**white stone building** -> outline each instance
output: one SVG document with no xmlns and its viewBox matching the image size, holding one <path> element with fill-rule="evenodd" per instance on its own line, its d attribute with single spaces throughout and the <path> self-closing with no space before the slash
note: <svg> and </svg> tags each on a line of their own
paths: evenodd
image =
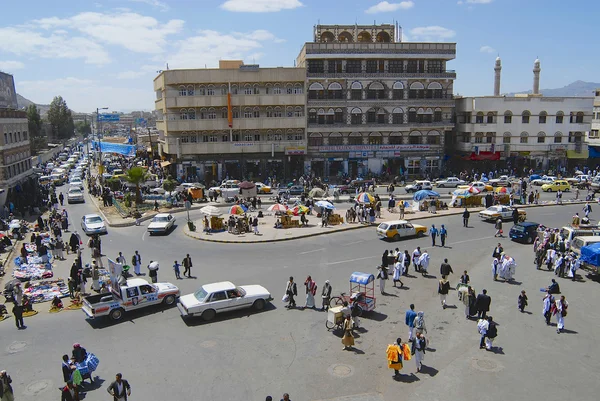
<svg viewBox="0 0 600 401">
<path fill-rule="evenodd" d="M 589 157 L 592 159 L 596 158 L 600 158 L 600 88 L 595 90 L 595 95 L 593 105 L 591 129 L 588 136 L 587 141 L 589 149 Z"/>
</svg>

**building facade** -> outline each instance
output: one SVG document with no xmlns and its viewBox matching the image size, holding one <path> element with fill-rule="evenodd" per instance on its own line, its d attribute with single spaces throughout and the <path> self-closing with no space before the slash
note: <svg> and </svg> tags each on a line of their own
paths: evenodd
<svg viewBox="0 0 600 401">
<path fill-rule="evenodd" d="M 312 42 L 305 43 L 297 59 L 297 65 L 306 69 L 308 149 L 304 172 L 331 178 L 347 175 L 351 177 L 386 174 L 394 176 L 405 174 L 415 177 L 439 174 L 442 168 L 444 137 L 455 127 L 452 120 L 454 112 L 453 83 L 457 73 L 447 70 L 447 63 L 456 57 L 456 43 L 403 43 L 397 25 L 316 25 Z"/>
<path fill-rule="evenodd" d="M 218 69 L 164 70 L 154 79 L 156 124 L 159 135 L 159 153 L 168 160 L 163 164 L 175 163 L 177 176 L 195 177 L 208 183 L 214 180 L 218 181 L 228 177 L 238 179 L 245 177 L 256 180 L 265 179 L 269 176 L 284 177 L 298 176 L 303 170 L 303 158 L 306 151 L 306 126 L 304 81 L 306 71 L 302 68 L 260 68 L 256 65 L 245 65 L 240 61 L 221 62 Z"/>
<path fill-rule="evenodd" d="M 600 158 L 600 88 L 595 90 L 595 95 L 593 103 L 592 118 L 591 129 L 588 136 L 587 140 L 589 148 L 589 154 L 590 158 Z"/>
</svg>

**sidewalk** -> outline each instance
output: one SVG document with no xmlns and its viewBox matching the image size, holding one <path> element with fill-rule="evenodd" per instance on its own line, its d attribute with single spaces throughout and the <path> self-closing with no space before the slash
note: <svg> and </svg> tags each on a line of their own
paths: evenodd
<svg viewBox="0 0 600 401">
<path fill-rule="evenodd" d="M 274 215 L 265 215 L 264 219 L 259 219 L 259 234 L 247 233 L 239 235 L 231 234 L 226 231 L 215 233 L 206 233 L 202 231 L 203 226 L 202 219 L 194 221 L 197 231 L 190 231 L 186 224 L 183 232 L 189 237 L 202 241 L 222 243 L 263 243 L 285 241 L 311 237 L 364 228 L 374 228 L 382 222 L 400 219 L 398 213 L 389 213 L 385 207 L 374 225 L 355 223 L 345 223 L 335 226 L 321 227 L 320 219 L 315 215 L 307 216 L 309 221 L 308 227 L 281 229 L 273 228 L 276 220 Z M 464 208 L 451 208 L 447 210 L 439 211 L 435 214 L 427 212 L 406 213 L 404 219 L 410 221 L 429 219 L 438 217 L 462 215 Z M 480 220 L 478 213 L 485 207 L 473 207 L 468 209 L 471 213 L 471 221 Z M 548 201 L 537 205 L 523 205 L 518 208 L 528 208 L 550 206 L 557 205 L 553 202 Z M 345 218 L 346 211 L 350 205 L 340 206 L 336 204 L 335 212 Z M 565 201 L 563 205 L 585 204 L 585 201 Z"/>
</svg>

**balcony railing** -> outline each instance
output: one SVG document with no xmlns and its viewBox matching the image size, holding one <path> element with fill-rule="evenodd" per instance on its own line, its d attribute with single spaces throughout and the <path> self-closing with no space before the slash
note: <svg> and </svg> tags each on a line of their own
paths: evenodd
<svg viewBox="0 0 600 401">
<path fill-rule="evenodd" d="M 373 73 L 369 72 L 350 73 L 346 72 L 337 72 L 333 73 L 325 72 L 307 72 L 307 77 L 312 78 L 318 78 L 320 77 L 330 79 L 354 79 L 369 78 L 380 78 L 411 79 L 409 78 L 418 79 L 423 79 L 427 78 L 432 79 L 456 79 L 456 72 L 453 70 L 445 70 L 447 71 L 433 72 L 416 72 L 412 73 L 406 72 L 399 73 L 383 72 L 377 72 Z"/>
</svg>

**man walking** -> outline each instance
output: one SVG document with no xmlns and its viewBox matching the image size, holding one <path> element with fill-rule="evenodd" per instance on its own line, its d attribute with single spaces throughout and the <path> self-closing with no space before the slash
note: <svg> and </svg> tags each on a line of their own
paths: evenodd
<svg viewBox="0 0 600 401">
<path fill-rule="evenodd" d="M 387 279 L 388 281 L 388 274 L 387 267 L 383 266 L 378 266 L 379 271 L 377 277 L 380 281 L 380 291 L 382 295 L 385 295 L 385 283 Z"/>
<path fill-rule="evenodd" d="M 136 276 L 142 275 L 141 274 L 141 270 L 140 272 L 141 266 L 141 256 L 138 252 L 137 250 L 136 250 L 132 258 L 132 262 Z"/>
<path fill-rule="evenodd" d="M 417 333 L 416 337 L 412 341 L 412 347 L 411 354 L 415 356 L 417 372 L 418 373 L 422 370 L 422 362 L 424 359 L 426 347 L 426 339 L 422 333 Z"/>
<path fill-rule="evenodd" d="M 446 257 L 440 267 L 440 274 L 443 276 L 449 277 L 450 274 L 453 273 L 452 267 L 451 266 L 448 262 L 448 260 Z"/>
<path fill-rule="evenodd" d="M 468 222 L 470 217 L 470 213 L 466 207 L 462 215 L 463 219 L 463 227 L 468 227 Z"/>
<path fill-rule="evenodd" d="M 183 260 L 182 263 L 184 267 L 184 270 L 183 275 L 189 277 L 187 278 L 191 278 L 191 272 L 192 262 L 191 258 L 189 254 L 186 254 L 186 256 Z"/>
<path fill-rule="evenodd" d="M 287 308 L 294 308 L 296 307 L 296 303 L 294 298 L 297 294 L 297 286 L 292 276 L 290 276 L 289 280 L 286 285 L 286 290 L 285 292 L 288 297 L 288 303 Z"/>
<path fill-rule="evenodd" d="M 438 288 L 438 292 L 440 296 L 440 299 L 443 309 L 446 309 L 446 299 L 450 288 L 450 284 L 449 283 L 446 279 L 446 275 L 442 275 L 442 279 L 439 282 Z"/>
<path fill-rule="evenodd" d="M 116 376 L 116 380 L 109 385 L 107 389 L 108 393 L 112 395 L 114 401 L 127 401 L 127 397 L 131 395 L 131 389 L 130 385 L 127 380 L 122 379 L 122 374 L 117 372 Z"/>
<path fill-rule="evenodd" d="M 483 288 L 482 294 L 479 294 L 476 299 L 476 306 L 478 317 L 478 319 L 484 318 L 485 320 L 487 312 L 490 310 L 491 301 L 491 297 L 487 295 L 487 290 Z"/>
<path fill-rule="evenodd" d="M 409 337 L 408 341 L 410 341 L 413 339 L 414 329 L 414 323 L 416 316 L 417 318 L 417 314 L 414 310 L 416 305 L 412 304 L 411 303 L 410 308 L 410 309 L 406 311 L 405 316 L 405 323 L 409 328 Z"/>
<path fill-rule="evenodd" d="M 436 238 L 438 234 L 438 229 L 436 228 L 434 224 L 432 224 L 431 229 L 430 227 L 429 233 L 431 237 L 432 241 L 432 247 L 435 247 L 436 245 Z"/>
<path fill-rule="evenodd" d="M 412 259 L 415 271 L 416 272 L 420 271 L 419 270 L 419 259 L 421 255 L 421 252 L 420 247 L 418 247 L 413 251 L 412 255 Z"/>
<path fill-rule="evenodd" d="M 441 246 L 445 248 L 445 244 L 448 232 L 444 225 L 444 224 L 441 225 L 440 234 Z"/>
<path fill-rule="evenodd" d="M 324 285 L 322 289 L 322 306 L 321 311 L 328 310 L 332 289 L 332 287 L 329 280 L 326 280 Z"/>
</svg>

